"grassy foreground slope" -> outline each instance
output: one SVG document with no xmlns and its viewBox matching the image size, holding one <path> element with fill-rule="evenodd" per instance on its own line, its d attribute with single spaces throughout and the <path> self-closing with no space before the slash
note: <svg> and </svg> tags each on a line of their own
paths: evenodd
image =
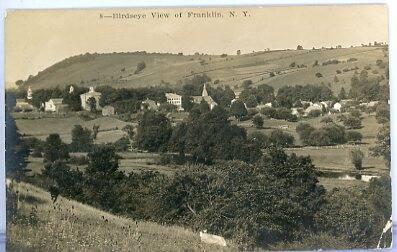
<svg viewBox="0 0 397 252">
<path fill-rule="evenodd" d="M 222 248 L 202 243 L 198 234 L 184 228 L 173 226 L 165 226 L 148 222 L 135 221 L 110 214 L 72 200 L 59 197 L 56 203 L 52 203 L 49 193 L 30 184 L 20 183 L 18 189 L 20 193 L 20 208 L 16 220 L 7 223 L 7 250 L 21 250 L 57 251 L 61 250 L 74 251 L 179 251 L 187 250 L 212 251 L 222 250 Z"/>
<path fill-rule="evenodd" d="M 358 67 L 360 72 L 364 66 L 370 65 L 374 66 L 377 59 L 387 61 L 382 47 L 355 47 L 329 50 L 289 50 L 260 52 L 222 57 L 218 55 L 181 55 L 158 53 L 123 53 L 89 54 L 71 57 L 60 62 L 42 71 L 37 75 L 30 78 L 27 82 L 33 89 L 55 87 L 62 87 L 72 84 L 77 84 L 83 86 L 111 85 L 115 87 L 132 87 L 153 86 L 165 83 L 175 84 L 179 81 L 197 74 L 205 73 L 214 80 L 219 80 L 221 84 L 236 85 L 247 79 L 251 79 L 256 84 L 266 83 L 277 89 L 286 85 L 333 83 L 332 88 L 336 92 L 343 86 L 348 89 L 350 85 L 350 79 L 354 71 L 344 72 L 338 75 L 339 82 L 332 83 L 337 70 L 342 70 L 346 68 Z M 322 66 L 322 62 L 335 59 L 345 62 L 339 64 Z M 144 61 L 147 67 L 139 73 L 135 74 L 137 64 Z M 296 65 L 306 65 L 302 68 L 289 67 L 294 61 Z M 318 71 L 324 76 L 318 79 L 315 75 Z M 355 62 L 346 62 L 349 58 L 357 58 Z M 320 65 L 313 68 L 313 64 L 317 59 Z M 276 76 L 270 77 L 269 72 L 275 72 Z"/>
</svg>

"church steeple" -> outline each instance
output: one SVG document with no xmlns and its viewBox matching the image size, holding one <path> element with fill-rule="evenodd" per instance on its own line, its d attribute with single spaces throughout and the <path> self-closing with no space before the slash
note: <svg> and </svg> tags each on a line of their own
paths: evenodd
<svg viewBox="0 0 397 252">
<path fill-rule="evenodd" d="M 204 84 L 202 93 L 202 97 L 204 97 L 208 96 L 208 93 L 206 89 L 206 84 Z"/>
<path fill-rule="evenodd" d="M 27 92 L 27 99 L 30 100 L 32 99 L 32 95 L 33 93 L 29 85 Z"/>
</svg>

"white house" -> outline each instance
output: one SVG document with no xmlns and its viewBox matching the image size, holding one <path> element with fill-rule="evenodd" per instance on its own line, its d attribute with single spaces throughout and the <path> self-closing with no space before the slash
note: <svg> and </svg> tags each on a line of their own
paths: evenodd
<svg viewBox="0 0 397 252">
<path fill-rule="evenodd" d="M 94 98 L 96 103 L 96 108 L 97 110 L 101 110 L 101 108 L 99 104 L 99 100 L 101 96 L 101 93 L 95 91 L 93 87 L 90 87 L 88 92 L 80 95 L 81 101 L 81 105 L 83 110 L 87 110 L 90 111 L 91 109 L 88 102 L 90 98 Z"/>
<path fill-rule="evenodd" d="M 46 102 L 45 101 L 44 110 L 46 112 L 64 112 L 67 106 L 67 105 L 62 103 L 63 101 L 63 99 L 61 98 L 53 98 Z"/>
<path fill-rule="evenodd" d="M 176 106 L 178 111 L 182 111 L 184 110 L 182 106 L 182 96 L 174 93 L 166 93 L 165 95 L 167 99 L 167 103 L 172 104 Z"/>
<path fill-rule="evenodd" d="M 322 104 L 318 103 L 312 103 L 312 105 L 311 105 L 307 108 L 306 109 L 304 112 L 305 115 L 308 115 L 311 111 L 318 110 L 322 111 Z"/>
<path fill-rule="evenodd" d="M 341 112 L 342 107 L 341 103 L 337 102 L 333 105 L 333 109 L 338 112 Z"/>
<path fill-rule="evenodd" d="M 14 108 L 15 111 L 32 111 L 34 109 L 33 105 L 32 105 L 25 101 L 25 99 L 16 99 L 16 104 Z"/>
</svg>

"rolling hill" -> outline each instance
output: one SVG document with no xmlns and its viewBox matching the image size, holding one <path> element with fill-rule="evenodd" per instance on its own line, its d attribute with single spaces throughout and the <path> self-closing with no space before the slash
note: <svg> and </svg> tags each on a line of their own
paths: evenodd
<svg viewBox="0 0 397 252">
<path fill-rule="evenodd" d="M 116 216 L 81 203 L 61 197 L 53 204 L 49 193 L 33 185 L 21 182 L 19 185 L 15 185 L 14 190 L 20 191 L 20 207 L 15 219 L 7 222 L 7 250 L 18 251 L 56 251 L 60 250 L 77 251 L 194 251 L 224 251 L 223 247 L 205 244 L 200 241 L 199 234 L 185 228 L 174 226 L 164 226 L 150 222 L 136 221 L 127 218 Z M 236 250 L 228 245 L 227 250 Z"/>
<path fill-rule="evenodd" d="M 350 79 L 354 73 L 354 70 L 344 72 L 343 69 L 349 69 L 356 68 L 359 72 L 366 66 L 371 66 L 370 76 L 375 68 L 379 76 L 384 75 L 386 69 L 378 69 L 375 63 L 379 59 L 387 63 L 388 59 L 383 47 L 353 47 L 348 48 L 309 50 L 287 50 L 269 51 L 240 55 L 184 55 L 136 52 L 97 54 L 89 54 L 74 56 L 55 64 L 40 72 L 35 76 L 30 77 L 25 83 L 34 89 L 59 86 L 64 87 L 71 84 L 77 84 L 83 86 L 91 86 L 110 85 L 114 87 L 133 87 L 154 86 L 166 83 L 176 84 L 185 78 L 189 78 L 196 74 L 206 73 L 213 81 L 218 80 L 220 85 L 228 84 L 232 87 L 239 85 L 246 79 L 250 79 L 256 84 L 266 83 L 277 89 L 285 85 L 310 84 L 329 84 L 334 91 L 338 91 L 343 86 L 348 90 L 350 86 Z M 137 64 L 143 61 L 147 67 L 135 75 Z M 322 65 L 323 61 L 340 60 L 339 64 Z M 334 75 L 338 76 L 339 82 L 334 82 Z M 315 73 L 321 73 L 323 77 L 317 78 Z M 312 66 L 317 59 L 319 66 Z M 274 72 L 276 76 L 270 77 L 270 72 Z M 350 57 L 357 60 L 349 62 Z M 336 70 L 343 71 L 337 75 Z M 290 65 L 295 61 L 295 66 Z"/>
</svg>

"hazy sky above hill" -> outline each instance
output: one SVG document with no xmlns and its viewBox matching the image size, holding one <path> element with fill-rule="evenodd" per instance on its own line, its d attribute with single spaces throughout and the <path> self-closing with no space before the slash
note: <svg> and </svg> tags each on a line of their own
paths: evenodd
<svg viewBox="0 0 397 252">
<path fill-rule="evenodd" d="M 354 6 L 320 6 L 270 7 L 191 9 L 139 9 L 75 10 L 11 11 L 7 13 L 5 32 L 6 82 L 13 82 L 19 79 L 24 79 L 67 57 L 87 52 L 94 53 L 132 51 L 165 52 L 192 54 L 196 52 L 212 54 L 235 54 L 238 49 L 243 53 L 268 49 L 295 49 L 298 44 L 306 48 L 341 45 L 344 47 L 377 41 L 387 42 L 388 38 L 388 25 L 387 8 L 382 5 L 356 5 Z M 100 13 L 106 16 L 114 13 L 133 14 L 146 14 L 146 18 L 136 19 L 126 19 L 100 18 Z M 197 13 L 216 11 L 222 14 L 224 18 L 187 18 L 189 11 Z M 153 18 L 151 12 L 169 13 L 171 18 Z M 234 18 L 229 17 L 229 11 L 235 11 L 238 16 Z M 183 18 L 175 18 L 175 14 L 182 12 Z M 249 17 L 243 17 L 242 11 L 248 11 Z"/>
</svg>

